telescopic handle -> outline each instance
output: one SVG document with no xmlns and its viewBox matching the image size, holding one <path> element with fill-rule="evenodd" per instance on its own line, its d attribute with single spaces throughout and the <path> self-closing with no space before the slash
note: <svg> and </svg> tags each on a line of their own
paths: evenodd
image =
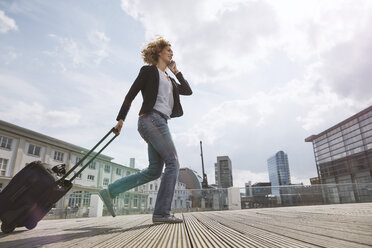
<svg viewBox="0 0 372 248">
<path fill-rule="evenodd" d="M 75 166 L 68 171 L 60 180 L 61 181 L 65 180 L 79 165 L 83 163 L 83 162 L 108 136 L 112 133 L 114 133 L 118 131 L 114 126 L 94 147 L 80 160 L 78 162 Z M 88 163 L 81 168 L 69 181 L 72 182 L 88 165 L 105 149 L 118 135 L 119 134 L 115 134 L 115 136 L 109 140 L 104 147 L 89 160 Z"/>
</svg>

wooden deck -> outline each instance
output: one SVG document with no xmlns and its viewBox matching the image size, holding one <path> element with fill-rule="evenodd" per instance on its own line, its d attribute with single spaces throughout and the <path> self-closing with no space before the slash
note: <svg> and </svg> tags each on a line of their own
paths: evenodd
<svg viewBox="0 0 372 248">
<path fill-rule="evenodd" d="M 30 231 L 23 228 L 17 228 L 14 233 L 8 235 L 0 234 L 0 248 L 43 247 L 140 247 L 259 247 L 290 247 L 294 248 L 307 247 L 328 247 L 341 248 L 372 247 L 372 203 L 362 203 L 360 204 L 350 204 L 277 208 L 238 210 L 234 211 L 200 212 L 185 213 L 175 215 L 184 219 L 184 224 L 171 224 L 153 225 L 151 221 L 151 215 L 130 215 L 124 216 L 58 220 L 42 220 L 35 229 Z"/>
</svg>

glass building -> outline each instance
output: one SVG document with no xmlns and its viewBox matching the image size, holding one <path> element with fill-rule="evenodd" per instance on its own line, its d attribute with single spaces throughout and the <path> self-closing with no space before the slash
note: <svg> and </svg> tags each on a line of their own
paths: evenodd
<svg viewBox="0 0 372 248">
<path fill-rule="evenodd" d="M 359 202 L 372 201 L 371 197 L 368 191 L 371 190 L 372 176 L 372 105 L 366 109 L 360 112 L 336 125 L 316 135 L 313 135 L 305 139 L 306 142 L 312 142 L 319 179 L 321 184 L 335 184 L 334 187 L 327 187 L 327 191 L 324 194 L 325 203 L 338 203 Z"/>
<path fill-rule="evenodd" d="M 282 197 L 286 193 L 282 191 L 286 188 L 281 189 L 279 186 L 286 185 L 290 185 L 291 183 L 289 167 L 288 158 L 287 154 L 282 151 L 278 151 L 275 155 L 271 157 L 267 160 L 269 177 L 272 188 L 272 194 L 276 196 L 280 196 L 281 198 L 282 204 L 286 202 L 290 203 L 290 199 L 286 199 Z"/>
</svg>

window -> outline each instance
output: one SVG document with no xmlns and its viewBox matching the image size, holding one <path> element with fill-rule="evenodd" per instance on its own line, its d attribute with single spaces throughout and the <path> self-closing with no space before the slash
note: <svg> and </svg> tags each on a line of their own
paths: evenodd
<svg viewBox="0 0 372 248">
<path fill-rule="evenodd" d="M 29 143 L 28 154 L 38 156 L 40 156 L 41 147 L 35 145 L 30 144 Z"/>
<path fill-rule="evenodd" d="M 76 157 L 75 162 L 75 166 L 78 162 L 79 164 L 79 161 L 82 159 L 80 157 Z M 82 166 L 82 164 L 78 165 L 81 166 Z"/>
<path fill-rule="evenodd" d="M 103 185 L 106 186 L 109 184 L 109 179 L 108 178 L 104 178 L 103 181 Z"/>
<path fill-rule="evenodd" d="M 95 171 L 96 167 L 96 162 L 93 162 L 89 164 L 89 168 L 92 169 L 94 169 Z"/>
<path fill-rule="evenodd" d="M 0 176 L 6 176 L 7 167 L 8 161 L 8 159 L 0 158 Z"/>
<path fill-rule="evenodd" d="M 84 191 L 83 202 L 83 206 L 88 206 L 89 208 L 90 204 L 91 194 L 92 193 Z"/>
<path fill-rule="evenodd" d="M 133 208 L 137 208 L 138 206 L 138 195 L 135 195 L 133 201 Z"/>
<path fill-rule="evenodd" d="M 12 140 L 11 138 L 3 137 L 5 136 L 0 136 L 0 147 L 8 149 L 11 149 Z"/>
<path fill-rule="evenodd" d="M 121 168 L 116 168 L 116 173 L 117 175 L 121 175 Z"/>
<path fill-rule="evenodd" d="M 54 160 L 63 162 L 64 157 L 64 153 L 57 151 L 55 151 L 54 154 Z"/>
<path fill-rule="evenodd" d="M 158 189 L 158 186 L 156 184 L 155 186 L 155 191 L 159 190 Z"/>
<path fill-rule="evenodd" d="M 87 178 L 89 180 L 94 181 L 94 177 L 96 176 L 93 175 L 88 175 Z"/>
<path fill-rule="evenodd" d="M 152 205 L 152 198 L 150 196 L 149 201 L 149 205 Z"/>
<path fill-rule="evenodd" d="M 109 165 L 105 165 L 104 168 L 104 172 L 109 173 L 110 173 L 110 166 Z"/>
<path fill-rule="evenodd" d="M 150 185 L 150 190 L 154 189 L 153 188 L 153 185 L 151 183 Z"/>
<path fill-rule="evenodd" d="M 68 206 L 72 208 L 79 207 L 80 207 L 81 203 L 82 195 L 82 191 L 75 191 L 70 195 L 69 200 Z"/>
<path fill-rule="evenodd" d="M 129 194 L 126 193 L 124 196 L 124 207 L 129 207 Z"/>
<path fill-rule="evenodd" d="M 126 176 L 129 176 L 131 174 L 130 171 L 126 171 Z"/>
</svg>

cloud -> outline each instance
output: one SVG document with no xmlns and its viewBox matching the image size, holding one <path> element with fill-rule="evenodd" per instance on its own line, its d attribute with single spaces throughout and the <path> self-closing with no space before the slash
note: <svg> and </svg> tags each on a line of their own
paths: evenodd
<svg viewBox="0 0 372 248">
<path fill-rule="evenodd" d="M 7 74 L 4 73 L 0 74 L 0 84 L 2 88 L 3 96 L 1 99 L 7 98 L 15 100 L 22 99 L 32 99 L 33 97 L 41 99 L 43 99 L 43 95 L 40 89 L 36 87 L 30 82 L 19 77 L 11 74 Z"/>
<path fill-rule="evenodd" d="M 17 26 L 15 21 L 11 18 L 7 16 L 6 16 L 4 11 L 0 10 L 0 33 L 4 34 L 12 30 L 18 31 L 18 26 Z"/>
<path fill-rule="evenodd" d="M 15 49 L 13 46 L 3 46 L 5 47 L 0 47 L 0 62 L 2 62 L 6 65 L 8 65 L 17 60 L 20 56 L 20 55 Z"/>
<path fill-rule="evenodd" d="M 265 2 L 255 1 L 218 1 L 191 1 L 179 3 L 169 1 L 166 8 L 161 8 L 155 2 L 147 1 L 130 1 L 122 0 L 122 10 L 143 23 L 146 29 L 146 39 L 151 39 L 157 34 L 163 35 L 174 44 L 175 59 L 181 63 L 183 68 L 190 72 L 189 77 L 196 82 L 205 82 L 209 80 L 215 80 L 222 81 L 234 75 L 254 68 L 256 62 L 266 56 L 267 51 L 262 43 L 276 32 L 275 14 Z"/>
<path fill-rule="evenodd" d="M 237 135 L 246 136 L 261 134 L 263 139 L 276 130 L 280 130 L 288 128 L 288 122 L 292 122 L 300 126 L 307 131 L 314 131 L 328 125 L 327 120 L 324 116 L 333 117 L 337 117 L 341 120 L 340 114 L 346 111 L 350 114 L 364 107 L 367 102 L 357 103 L 348 98 L 342 97 L 334 92 L 326 85 L 321 84 L 322 80 L 321 75 L 315 73 L 319 69 L 312 69 L 307 72 L 303 80 L 291 80 L 281 87 L 274 88 L 268 92 L 260 91 L 241 99 L 229 100 L 220 102 L 216 102 L 216 106 L 206 110 L 197 122 L 187 130 L 179 132 L 175 134 L 176 139 L 180 139 L 186 144 L 191 145 L 195 144 L 198 140 L 202 140 L 209 144 L 221 142 L 235 130 L 245 130 Z M 196 106 L 189 108 L 191 109 L 196 108 Z"/>
<path fill-rule="evenodd" d="M 0 77 L 0 83 L 2 90 L 3 96 L 0 100 L 0 113 L 1 119 L 12 122 L 25 124 L 25 126 L 40 127 L 46 127 L 46 126 L 58 128 L 59 127 L 69 127 L 79 125 L 81 113 L 75 108 L 69 108 L 58 106 L 50 103 L 54 101 L 53 96 L 47 95 L 48 91 L 44 92 L 31 81 L 28 81 L 18 76 L 6 74 L 2 74 Z"/>
<path fill-rule="evenodd" d="M 156 34 L 160 34 L 171 40 L 174 45 L 175 57 L 181 68 L 188 72 L 188 77 L 194 84 L 203 83 L 223 84 L 238 77 L 249 78 L 261 64 L 269 59 L 273 59 L 273 54 L 281 52 L 293 62 L 307 70 L 319 63 L 324 63 L 322 71 L 323 83 L 331 87 L 330 89 L 343 96 L 353 97 L 353 100 L 358 101 L 361 94 L 368 92 L 370 73 L 370 60 L 366 55 L 370 48 L 371 40 L 370 23 L 370 15 L 372 8 L 370 1 L 363 0 L 357 1 L 341 0 L 336 3 L 323 1 L 304 1 L 294 2 L 289 0 L 277 1 L 273 0 L 265 1 L 165 1 L 166 9 L 149 0 L 122 0 L 122 8 L 126 13 L 142 23 L 145 27 L 147 40 L 153 38 Z M 347 68 L 339 69 L 344 66 L 339 63 L 345 63 Z"/>
<path fill-rule="evenodd" d="M 107 60 L 110 55 L 110 51 L 109 46 L 110 39 L 105 33 L 98 31 L 93 31 L 87 34 L 87 38 L 88 42 L 65 37 L 61 37 L 55 34 L 49 34 L 48 36 L 53 39 L 57 41 L 57 46 L 52 50 L 43 52 L 47 55 L 55 58 L 59 65 L 63 70 L 81 68 L 100 65 L 102 61 Z"/>
<path fill-rule="evenodd" d="M 372 50 L 372 33 L 364 31 L 356 35 L 355 39 L 342 43 L 338 44 L 325 54 L 323 61 L 323 65 L 320 70 L 324 77 L 325 81 L 329 82 L 330 87 L 337 93 L 342 96 L 365 101 L 371 99 L 372 86 L 371 82 L 372 74 L 372 62 L 369 54 Z M 368 27 L 372 25 L 372 19 Z"/>
<path fill-rule="evenodd" d="M 26 123 L 32 120 L 32 125 L 36 125 L 39 127 L 53 127 L 51 128 L 66 127 L 77 126 L 80 121 L 80 114 L 78 110 L 71 109 L 67 110 L 47 110 L 44 106 L 37 102 L 27 102 L 19 101 L 9 106 L 8 110 L 0 110 L 1 117 L 7 120 L 14 122 L 21 122 Z"/>
</svg>

